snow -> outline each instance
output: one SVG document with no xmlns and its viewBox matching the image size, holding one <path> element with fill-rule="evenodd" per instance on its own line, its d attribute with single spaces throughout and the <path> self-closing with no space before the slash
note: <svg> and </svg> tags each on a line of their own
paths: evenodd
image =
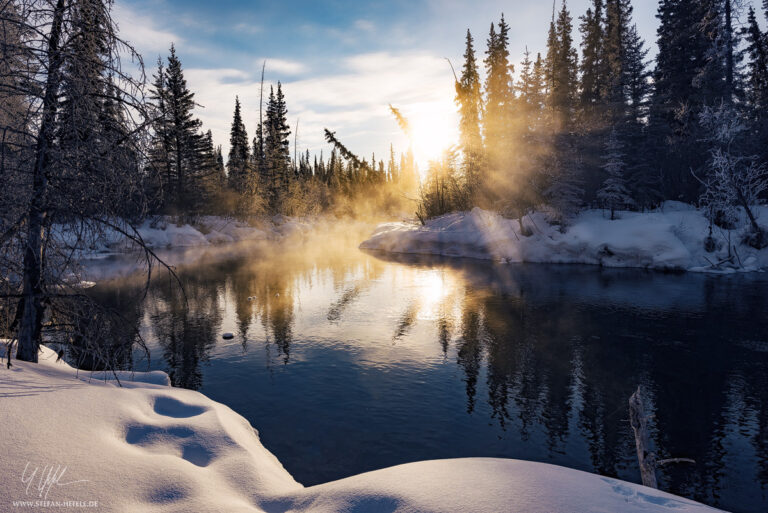
<svg viewBox="0 0 768 513">
<path fill-rule="evenodd" d="M 156 249 L 187 248 L 192 247 L 217 246 L 239 242 L 277 240 L 289 237 L 301 237 L 307 234 L 319 220 L 304 220 L 277 216 L 273 219 L 259 220 L 252 223 L 213 216 L 204 216 L 195 220 L 194 226 L 182 223 L 169 216 L 160 216 L 146 221 L 136 227 L 138 234 L 149 248 Z M 135 244 L 116 231 L 108 229 L 105 234 L 86 251 L 79 254 L 86 258 L 97 258 L 107 255 L 129 252 L 136 249 Z M 73 246 L 77 238 L 64 227 L 59 227 L 59 236 L 65 241 L 71 241 Z"/>
<path fill-rule="evenodd" d="M 366 512 L 487 512 L 514 511 L 559 513 L 598 512 L 655 512 L 702 513 L 716 510 L 673 495 L 612 479 L 546 464 L 500 459 L 461 459 L 411 463 L 307 488 L 296 482 L 269 451 L 262 446 L 257 433 L 246 420 L 226 406 L 213 401 L 198 392 L 168 387 L 157 375 L 123 374 L 121 388 L 113 380 L 101 381 L 60 361 L 52 350 L 43 347 L 39 364 L 14 361 L 12 369 L 0 368 L 0 506 L 0 511 L 38 511 L 39 507 L 14 505 L 14 501 L 80 501 L 78 506 L 52 510 L 127 512 Z M 98 507 L 88 508 L 89 501 L 97 501 Z"/>
<path fill-rule="evenodd" d="M 668 201 L 659 210 L 643 213 L 624 211 L 617 212 L 617 219 L 612 221 L 603 210 L 585 210 L 575 217 L 564 231 L 548 223 L 545 213 L 534 213 L 524 219 L 524 225 L 534 233 L 528 238 L 520 233 L 518 221 L 476 208 L 469 212 L 451 214 L 428 221 L 425 227 L 410 223 L 388 223 L 379 225 L 370 238 L 361 244 L 360 248 L 395 253 L 425 254 L 486 259 L 507 263 L 533 262 L 538 263 L 572 263 L 602 265 L 608 267 L 635 267 L 652 269 L 721 272 L 754 271 L 768 267 L 768 249 L 756 250 L 740 243 L 742 230 L 735 229 L 730 232 L 716 227 L 713 233 L 719 248 L 711 254 L 704 251 L 704 240 L 709 234 L 709 223 L 701 211 L 683 203 Z M 736 247 L 736 255 L 732 264 L 712 265 L 728 258 L 729 235 L 731 245 Z M 768 219 L 768 207 L 758 205 L 753 209 L 761 220 Z"/>
</svg>

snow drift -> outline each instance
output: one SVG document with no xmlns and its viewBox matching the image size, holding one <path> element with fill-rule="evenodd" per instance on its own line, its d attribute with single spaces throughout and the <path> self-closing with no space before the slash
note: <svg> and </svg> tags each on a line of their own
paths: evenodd
<svg viewBox="0 0 768 513">
<path fill-rule="evenodd" d="M 613 267 L 634 267 L 654 269 L 729 272 L 759 270 L 768 267 L 768 249 L 756 250 L 740 243 L 741 231 L 715 228 L 713 235 L 718 247 L 712 254 L 705 251 L 704 242 L 709 233 L 709 224 L 703 213 L 688 205 L 669 201 L 659 210 L 646 213 L 618 212 L 619 219 L 609 220 L 602 210 L 586 210 L 576 217 L 564 232 L 548 223 L 544 213 L 535 213 L 524 218 L 524 226 L 534 234 L 527 237 L 521 234 L 518 221 L 504 218 L 497 214 L 476 208 L 470 212 L 450 214 L 428 221 L 424 227 L 406 223 L 390 223 L 379 225 L 370 238 L 359 245 L 363 249 L 400 253 L 425 254 L 486 259 L 507 263 L 533 262 L 538 263 L 568 263 L 591 264 Z M 761 219 L 768 219 L 768 207 L 754 207 Z M 732 256 L 731 262 L 713 266 Z"/>
<path fill-rule="evenodd" d="M 260 442 L 256 431 L 239 414 L 197 392 L 168 387 L 158 374 L 122 374 L 122 388 L 113 381 L 103 381 L 56 361 L 56 353 L 44 347 L 39 364 L 14 361 L 12 369 L 0 369 L 0 455 L 0 511 L 35 511 L 42 509 L 77 511 L 142 512 L 470 512 L 638 512 L 702 513 L 717 510 L 657 490 L 552 465 L 501 459 L 467 459 L 419 462 L 376 471 L 309 488 L 301 487 Z"/>
</svg>

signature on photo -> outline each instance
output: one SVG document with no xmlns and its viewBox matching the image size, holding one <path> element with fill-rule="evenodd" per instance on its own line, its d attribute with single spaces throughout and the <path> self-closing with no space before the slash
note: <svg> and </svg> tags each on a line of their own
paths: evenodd
<svg viewBox="0 0 768 513">
<path fill-rule="evenodd" d="M 28 496 L 37 492 L 38 498 L 47 499 L 51 488 L 55 486 L 62 487 L 90 481 L 84 479 L 64 482 L 63 479 L 68 467 L 55 464 L 46 464 L 42 466 L 33 466 L 32 462 L 28 461 L 25 466 L 21 476 L 21 482 L 27 486 L 25 491 Z"/>
</svg>

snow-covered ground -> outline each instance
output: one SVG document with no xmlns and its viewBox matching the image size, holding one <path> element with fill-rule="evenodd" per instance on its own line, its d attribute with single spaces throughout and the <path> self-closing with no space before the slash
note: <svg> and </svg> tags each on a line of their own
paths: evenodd
<svg viewBox="0 0 768 513">
<path fill-rule="evenodd" d="M 213 216 L 206 216 L 195 219 L 194 225 L 186 224 L 168 216 L 161 216 L 147 220 L 137 227 L 137 233 L 149 248 L 156 249 L 172 249 L 207 246 L 217 246 L 240 242 L 281 240 L 294 236 L 304 236 L 317 226 L 329 222 L 321 218 L 313 219 L 299 219 L 277 216 L 270 219 L 253 220 L 252 224 L 244 221 Z M 102 256 L 129 252 L 136 249 L 136 245 L 130 240 L 117 231 L 109 229 L 79 255 L 85 258 L 97 258 Z M 65 227 L 59 227 L 57 234 L 64 241 L 77 240 Z"/>
<path fill-rule="evenodd" d="M 122 375 L 122 388 L 112 380 L 103 381 L 56 361 L 55 352 L 44 347 L 39 364 L 14 361 L 12 369 L 0 368 L 0 511 L 219 512 L 475 512 L 577 513 L 582 512 L 654 512 L 703 513 L 717 510 L 657 490 L 552 465 L 502 459 L 466 459 L 419 462 L 358 475 L 343 480 L 306 488 L 295 481 L 259 440 L 258 434 L 242 416 L 197 392 L 169 387 L 163 373 Z"/>
<path fill-rule="evenodd" d="M 424 227 L 411 223 L 389 223 L 380 225 L 368 240 L 361 244 L 360 248 L 396 253 L 426 254 L 487 259 L 503 262 L 570 263 L 593 264 L 611 267 L 635 267 L 655 269 L 723 272 L 754 271 L 768 268 L 768 248 L 758 251 L 740 243 L 743 229 L 725 230 L 715 227 L 713 235 L 718 247 L 713 253 L 706 252 L 704 242 L 709 233 L 709 224 L 702 212 L 687 204 L 668 201 L 659 210 L 647 213 L 617 212 L 618 219 L 610 220 L 605 212 L 600 210 L 586 210 L 572 221 L 564 232 L 548 223 L 543 212 L 524 217 L 524 226 L 534 234 L 527 237 L 521 234 L 517 220 L 506 219 L 494 213 L 475 208 L 471 212 L 450 214 L 428 221 Z M 768 227 L 768 206 L 756 206 L 754 210 L 762 226 Z M 719 264 L 729 258 L 729 235 L 732 261 Z"/>
</svg>

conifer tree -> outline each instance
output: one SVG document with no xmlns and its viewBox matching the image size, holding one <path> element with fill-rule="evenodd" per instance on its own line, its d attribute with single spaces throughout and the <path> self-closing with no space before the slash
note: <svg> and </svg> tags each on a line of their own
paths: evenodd
<svg viewBox="0 0 768 513">
<path fill-rule="evenodd" d="M 648 113 L 648 103 L 652 89 L 650 78 L 651 74 L 646 62 L 648 51 L 643 40 L 639 34 L 636 25 L 632 25 L 626 35 L 624 67 L 624 81 L 626 101 L 628 102 L 628 122 L 638 125 L 646 121 Z"/>
<path fill-rule="evenodd" d="M 470 193 L 472 197 L 478 189 L 481 181 L 480 172 L 480 163 L 482 148 L 482 138 L 480 128 L 480 122 L 483 105 L 480 80 L 471 33 L 467 29 L 464 62 L 461 77 L 456 84 L 456 101 L 459 105 L 460 121 L 460 140 L 464 156 L 464 171 Z"/>
<path fill-rule="evenodd" d="M 575 145 L 569 140 L 569 136 L 560 134 L 556 138 L 556 145 L 559 150 L 547 156 L 546 187 L 543 192 L 543 196 L 549 211 L 549 217 L 551 221 L 560 224 L 563 229 L 572 217 L 577 214 L 581 207 L 583 202 L 584 193 L 582 175 L 582 163 Z"/>
<path fill-rule="evenodd" d="M 534 102 L 537 95 L 536 86 L 534 82 L 534 64 L 531 58 L 531 53 L 526 45 L 523 61 L 520 66 L 520 72 L 518 81 L 516 85 L 521 112 L 520 112 L 524 127 L 526 131 L 531 130 L 535 114 L 535 109 Z"/>
<path fill-rule="evenodd" d="M 265 145 L 265 158 L 267 181 L 266 185 L 270 207 L 273 212 L 279 212 L 282 195 L 287 193 L 291 178 L 290 137 L 291 132 L 287 120 L 287 108 L 280 81 L 278 82 L 276 95 L 273 87 L 270 88 L 270 94 L 267 108 Z"/>
<path fill-rule="evenodd" d="M 635 205 L 628 188 L 625 175 L 626 169 L 624 147 L 619 137 L 618 131 L 614 128 L 611 132 L 606 143 L 603 168 L 607 175 L 601 187 L 597 192 L 597 198 L 605 208 L 610 209 L 610 219 L 615 220 L 615 210 Z"/>
<path fill-rule="evenodd" d="M 60 151 L 67 164 L 59 172 L 66 176 L 73 189 L 65 194 L 77 196 L 79 188 L 86 187 L 85 177 L 100 172 L 109 172 L 93 149 L 102 146 L 105 151 L 107 146 L 100 140 L 105 128 L 101 123 L 103 99 L 107 93 L 106 61 L 108 57 L 108 34 L 105 29 L 108 23 L 107 6 L 100 0 L 81 0 L 72 4 L 70 12 L 72 26 L 77 28 L 72 37 L 71 48 L 62 61 L 61 90 L 62 99 L 57 124 L 57 135 Z"/>
<path fill-rule="evenodd" d="M 604 51 L 605 71 L 604 97 L 609 109 L 610 122 L 614 125 L 623 123 L 627 116 L 627 57 L 631 23 L 633 9 L 629 0 L 606 0 L 606 21 Z"/>
<path fill-rule="evenodd" d="M 161 56 L 157 59 L 157 70 L 153 76 L 153 80 L 150 92 L 150 98 L 154 104 L 155 110 L 152 125 L 153 136 L 150 149 L 150 163 L 162 177 L 165 187 L 170 190 L 173 183 L 173 169 L 171 153 L 171 139 L 170 118 L 166 98 L 167 94 L 165 70 Z"/>
<path fill-rule="evenodd" d="M 192 114 L 195 106 L 194 95 L 187 87 L 181 63 L 175 52 L 175 45 L 171 46 L 165 70 L 159 67 L 152 94 L 158 103 L 159 118 L 155 123 L 155 138 L 154 147 L 162 149 L 161 154 L 167 160 L 164 166 L 166 173 L 166 182 L 164 184 L 165 205 L 181 205 L 189 192 L 188 187 L 189 183 L 194 181 L 194 175 L 197 171 L 200 160 L 201 138 L 199 131 L 201 124 Z"/>
<path fill-rule="evenodd" d="M 650 133 L 654 140 L 652 144 L 657 150 L 657 166 L 663 171 L 665 196 L 686 201 L 694 201 L 698 196 L 699 183 L 691 175 L 690 170 L 701 170 L 705 163 L 706 154 L 698 115 L 704 106 L 715 104 L 723 98 L 724 71 L 717 59 L 713 59 L 713 41 L 718 35 L 711 10 L 710 0 L 660 0 L 657 16 L 660 22 L 657 32 L 657 47 L 656 65 L 653 75 L 653 91 L 650 114 Z"/>
<path fill-rule="evenodd" d="M 545 95 L 545 90 L 546 86 L 545 81 L 545 64 L 541 54 L 538 52 L 536 60 L 533 65 L 533 69 L 529 97 L 529 103 L 531 106 L 532 110 L 537 116 L 537 121 L 540 121 L 541 115 L 544 107 Z M 537 122 L 534 126 L 538 126 Z"/>
<path fill-rule="evenodd" d="M 743 31 L 746 43 L 745 53 L 748 59 L 747 65 L 748 69 L 748 91 L 747 98 L 755 114 L 759 113 L 764 109 L 768 108 L 768 34 L 763 33 L 757 19 L 754 8 L 749 6 L 747 26 Z M 766 0 L 766 5 L 768 8 L 768 0 Z M 768 19 L 768 10 L 766 14 Z"/>
<path fill-rule="evenodd" d="M 241 105 L 237 96 L 234 111 L 230 134 L 230 147 L 227 165 L 229 184 L 231 188 L 240 194 L 245 194 L 251 190 L 251 172 L 249 158 L 249 146 L 247 134 L 242 117 L 241 110 Z"/>
<path fill-rule="evenodd" d="M 398 169 L 393 145 L 390 143 L 390 155 L 387 167 L 387 182 L 394 183 L 398 181 L 399 177 Z"/>
<path fill-rule="evenodd" d="M 750 7 L 747 26 L 743 31 L 746 44 L 744 52 L 747 57 L 746 101 L 750 109 L 750 119 L 754 126 L 754 142 L 755 150 L 763 162 L 768 162 L 768 33 L 764 33 L 759 26 L 754 9 Z M 768 0 L 764 4 L 766 11 L 766 19 L 768 19 Z"/>
<path fill-rule="evenodd" d="M 572 32 L 572 19 L 565 0 L 564 0 L 556 23 L 557 46 L 557 63 L 555 70 L 552 95 L 554 106 L 563 116 L 560 122 L 560 126 L 566 126 L 572 118 L 578 86 L 577 77 L 578 55 L 573 45 Z"/>
<path fill-rule="evenodd" d="M 546 105 L 550 112 L 550 117 L 553 117 L 554 101 L 553 103 L 552 98 L 554 87 L 556 70 L 558 65 L 558 52 L 559 46 L 557 37 L 555 12 L 555 5 L 553 1 L 553 6 L 552 15 L 549 27 L 546 48 L 547 50 L 545 59 L 544 74 L 545 91 Z"/>
<path fill-rule="evenodd" d="M 580 66 L 581 79 L 580 96 L 581 107 L 591 117 L 594 111 L 601 102 L 605 88 L 604 81 L 604 38 L 603 15 L 603 0 L 593 0 L 593 7 L 588 9 L 581 19 L 580 30 L 582 34 L 582 58 Z"/>
<path fill-rule="evenodd" d="M 485 85 L 486 95 L 486 101 L 484 117 L 485 139 L 485 149 L 490 161 L 491 165 L 498 169 L 504 165 L 509 166 L 509 160 L 511 156 L 512 142 L 511 125 L 514 96 L 514 91 L 511 73 L 513 69 L 509 62 L 509 27 L 502 14 L 497 34 L 492 24 L 489 36 L 485 62 L 487 76 Z"/>
<path fill-rule="evenodd" d="M 201 159 L 199 164 L 200 168 L 198 175 L 198 182 L 196 186 L 198 193 L 192 199 L 192 204 L 186 208 L 198 211 L 205 206 L 213 206 L 214 199 L 221 191 L 226 182 L 226 176 L 224 172 L 223 165 L 219 167 L 217 150 L 214 145 L 212 133 L 209 129 L 202 137 L 201 144 Z"/>
</svg>

